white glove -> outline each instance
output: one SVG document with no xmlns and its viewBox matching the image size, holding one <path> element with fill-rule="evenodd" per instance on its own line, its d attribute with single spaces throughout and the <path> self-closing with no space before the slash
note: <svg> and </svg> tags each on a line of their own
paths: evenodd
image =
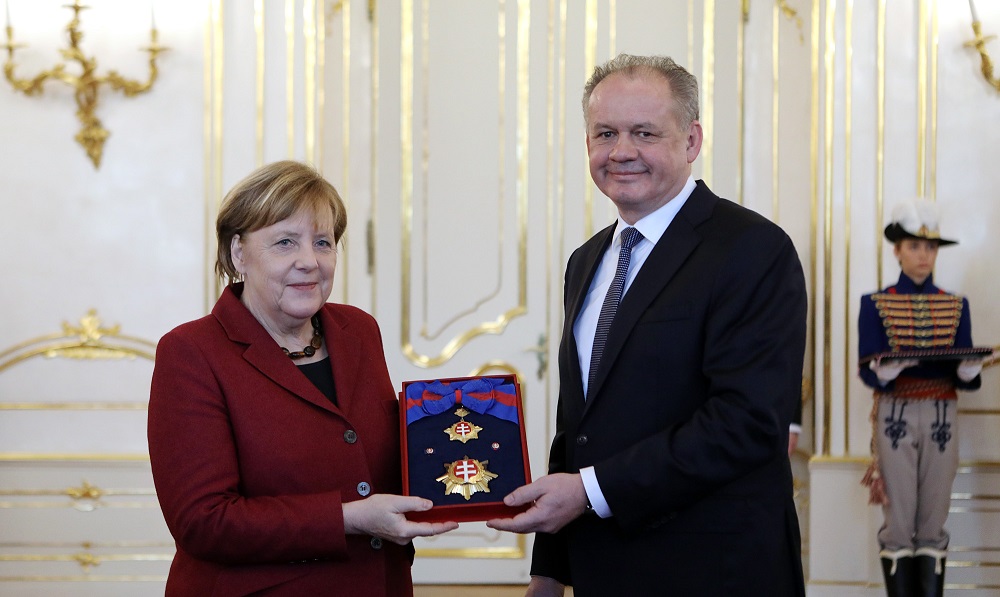
<svg viewBox="0 0 1000 597">
<path fill-rule="evenodd" d="M 964 382 L 969 382 L 976 378 L 981 372 L 983 366 L 981 359 L 967 359 L 960 362 L 957 368 L 957 374 L 960 380 Z"/>
<path fill-rule="evenodd" d="M 915 366 L 920 362 L 914 359 L 890 359 L 883 361 L 878 361 L 874 360 L 870 361 L 869 368 L 875 372 L 881 386 L 885 386 L 891 381 L 897 378 L 904 369 Z"/>
</svg>

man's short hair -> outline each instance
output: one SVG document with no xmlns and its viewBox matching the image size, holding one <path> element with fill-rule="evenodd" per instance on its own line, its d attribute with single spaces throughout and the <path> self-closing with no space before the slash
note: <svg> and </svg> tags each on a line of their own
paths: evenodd
<svg viewBox="0 0 1000 597">
<path fill-rule="evenodd" d="M 677 117 L 682 128 L 686 128 L 699 117 L 698 83 L 695 77 L 671 58 L 664 56 L 638 56 L 626 54 L 620 54 L 611 60 L 601 65 L 597 66 L 585 86 L 582 101 L 585 121 L 589 122 L 589 101 L 594 90 L 599 83 L 612 74 L 619 73 L 631 77 L 650 72 L 659 74 L 667 81 L 677 106 Z"/>
</svg>

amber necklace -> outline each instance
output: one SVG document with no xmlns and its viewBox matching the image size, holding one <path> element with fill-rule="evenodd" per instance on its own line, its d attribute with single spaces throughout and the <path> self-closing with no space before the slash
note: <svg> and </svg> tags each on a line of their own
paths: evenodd
<svg viewBox="0 0 1000 597">
<path fill-rule="evenodd" d="M 285 355 L 294 360 L 300 358 L 313 356 L 323 343 L 323 338 L 320 326 L 318 315 L 314 315 L 311 319 L 313 330 L 313 335 L 309 345 L 305 346 L 301 351 L 291 352 L 283 346 L 281 349 Z"/>
</svg>

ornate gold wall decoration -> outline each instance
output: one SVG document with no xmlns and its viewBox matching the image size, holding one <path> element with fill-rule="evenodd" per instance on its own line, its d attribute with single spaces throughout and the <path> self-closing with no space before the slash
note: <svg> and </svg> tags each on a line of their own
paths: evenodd
<svg viewBox="0 0 1000 597">
<path fill-rule="evenodd" d="M 81 318 L 78 326 L 63 322 L 61 332 L 46 335 L 31 339 L 0 352 L 0 373 L 16 364 L 34 357 L 94 360 L 132 359 L 138 357 L 153 361 L 156 344 L 150 341 L 120 333 L 121 328 L 120 323 L 110 327 L 104 327 L 95 309 L 91 309 Z"/>
<path fill-rule="evenodd" d="M 804 42 L 804 24 L 802 18 L 795 9 L 788 5 L 787 0 L 776 0 L 776 10 L 780 11 L 786 17 L 795 23 L 798 29 L 800 42 Z"/>
<path fill-rule="evenodd" d="M 29 583 L 105 582 L 109 583 L 164 582 L 175 549 L 159 510 L 147 461 L 117 457 L 110 459 L 85 459 L 74 453 L 70 458 L 38 458 L 22 455 L 0 455 L 0 567 L 0 594 L 18 593 L 11 583 Z M 106 590 L 94 592 L 73 585 L 54 592 L 85 595 L 106 594 Z"/>
<path fill-rule="evenodd" d="M 981 23 L 975 8 L 974 3 L 970 0 L 970 7 L 972 14 L 972 27 L 974 35 L 974 39 L 964 44 L 967 47 L 974 47 L 980 55 L 981 63 L 981 71 L 987 82 L 1000 93 L 1000 78 L 994 77 L 994 66 L 991 58 L 986 49 L 986 43 L 992 40 L 996 39 L 996 35 L 988 35 L 984 37 L 982 33 Z"/>
<path fill-rule="evenodd" d="M 155 502 L 136 499 L 132 501 L 119 501 L 122 497 L 147 498 L 155 496 L 154 488 L 108 489 L 95 485 L 84 479 L 79 486 L 74 486 L 63 489 L 0 489 L 0 498 L 7 498 L 0 501 L 0 509 L 21 508 L 70 508 L 82 512 L 91 512 L 104 508 L 124 508 L 129 509 L 158 507 Z M 104 501 L 105 497 L 120 498 L 112 502 Z M 68 497 L 69 501 L 48 499 Z M 24 498 L 37 498 L 37 501 L 24 501 Z"/>
<path fill-rule="evenodd" d="M 148 582 L 152 581 L 163 582 L 167 578 L 159 576 L 140 576 L 136 575 L 122 576 L 110 576 L 95 577 L 90 574 L 93 568 L 107 562 L 144 562 L 157 561 L 170 562 L 173 558 L 173 553 L 143 554 L 119 554 L 97 555 L 89 551 L 51 555 L 47 554 L 20 554 L 6 555 L 0 554 L 0 562 L 76 562 L 82 568 L 83 576 L 67 576 L 29 575 L 13 577 L 0 577 L 0 581 L 7 582 L 31 582 L 59 580 L 65 582 L 98 581 L 102 582 L 117 581 L 137 582 L 142 581 Z M 84 549 L 88 549 L 89 542 L 84 542 Z"/>
<path fill-rule="evenodd" d="M 60 51 L 67 62 L 79 64 L 80 74 L 74 75 L 66 71 L 67 63 L 61 62 L 29 79 L 22 79 L 15 76 L 14 51 L 26 45 L 15 43 L 9 13 L 7 14 L 6 33 L 7 43 L 0 46 L 7 50 L 7 59 L 4 65 L 4 75 L 16 90 L 28 96 L 42 95 L 43 85 L 47 80 L 58 80 L 73 88 L 77 109 L 77 116 L 83 126 L 74 138 L 84 148 L 96 169 L 100 166 L 105 141 L 110 134 L 95 115 L 101 86 L 105 85 L 130 97 L 144 93 L 150 90 L 158 75 L 156 57 L 168 49 L 158 44 L 158 35 L 154 20 L 151 29 L 151 40 L 149 46 L 141 49 L 149 53 L 149 78 L 145 83 L 124 78 L 114 69 L 103 76 L 96 75 L 97 63 L 96 57 L 87 57 L 79 46 L 84 34 L 80 29 L 80 11 L 89 7 L 74 0 L 74 4 L 65 6 L 73 11 L 73 17 L 66 28 L 69 39 L 68 47 Z"/>
</svg>

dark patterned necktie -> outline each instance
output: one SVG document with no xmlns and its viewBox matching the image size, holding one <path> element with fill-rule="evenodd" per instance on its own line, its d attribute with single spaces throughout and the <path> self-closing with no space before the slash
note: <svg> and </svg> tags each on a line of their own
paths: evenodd
<svg viewBox="0 0 1000 597">
<path fill-rule="evenodd" d="M 606 344 L 608 333 L 620 302 L 630 263 L 632 249 L 643 237 L 641 233 L 633 227 L 628 227 L 621 232 L 622 244 L 615 274 L 607 293 L 600 312 L 595 334 L 588 378 L 588 396 L 593 388 L 597 370 Z"/>
</svg>

